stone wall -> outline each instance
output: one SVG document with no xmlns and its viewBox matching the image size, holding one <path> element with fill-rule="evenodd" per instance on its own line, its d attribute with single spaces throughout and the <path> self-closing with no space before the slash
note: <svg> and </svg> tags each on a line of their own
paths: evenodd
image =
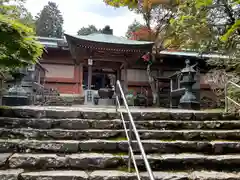
<svg viewBox="0 0 240 180">
<path fill-rule="evenodd" d="M 84 104 L 84 96 L 46 96 L 46 101 L 42 103 L 41 104 L 41 105 L 46 106 L 65 106 L 80 105 Z"/>
</svg>

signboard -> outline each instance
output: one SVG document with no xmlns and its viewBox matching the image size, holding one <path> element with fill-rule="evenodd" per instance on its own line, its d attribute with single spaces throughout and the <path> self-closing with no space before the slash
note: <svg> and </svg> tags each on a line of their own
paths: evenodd
<svg viewBox="0 0 240 180">
<path fill-rule="evenodd" d="M 88 59 L 88 65 L 91 66 L 93 65 L 93 60 L 92 59 Z"/>
<path fill-rule="evenodd" d="M 85 104 L 94 104 L 94 91 L 92 90 L 85 90 Z"/>
</svg>

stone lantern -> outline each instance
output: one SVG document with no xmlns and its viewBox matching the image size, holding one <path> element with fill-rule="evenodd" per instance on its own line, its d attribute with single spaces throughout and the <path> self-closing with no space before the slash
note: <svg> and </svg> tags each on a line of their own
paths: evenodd
<svg viewBox="0 0 240 180">
<path fill-rule="evenodd" d="M 20 106 L 29 105 L 29 99 L 27 93 L 22 86 L 22 80 L 23 78 L 26 74 L 26 70 L 22 68 L 22 69 L 17 70 L 14 72 L 12 74 L 13 77 L 15 82 L 13 86 L 14 87 L 9 88 L 6 95 L 4 96 L 3 97 L 3 104 L 9 106 Z"/>
<path fill-rule="evenodd" d="M 179 108 L 183 109 L 187 109 L 198 110 L 200 109 L 200 104 L 197 99 L 195 95 L 193 93 L 193 86 L 196 82 L 195 78 L 196 72 L 197 74 L 196 70 L 194 70 L 193 66 L 190 66 L 190 62 L 191 61 L 187 60 L 184 62 L 186 63 L 186 67 L 181 70 L 181 75 L 180 84 L 182 88 L 185 88 L 185 92 L 183 96 L 181 98 L 179 102 Z"/>
</svg>

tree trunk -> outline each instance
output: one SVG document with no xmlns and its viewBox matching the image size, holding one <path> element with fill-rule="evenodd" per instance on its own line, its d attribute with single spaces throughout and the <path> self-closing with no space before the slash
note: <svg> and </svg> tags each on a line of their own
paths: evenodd
<svg viewBox="0 0 240 180">
<path fill-rule="evenodd" d="M 152 92 L 153 100 L 153 104 L 155 105 L 157 104 L 158 96 L 156 85 L 156 84 L 152 75 L 151 76 L 151 71 L 150 67 L 151 69 L 151 64 L 148 64 L 147 67 L 147 71 L 148 79 Z"/>
</svg>

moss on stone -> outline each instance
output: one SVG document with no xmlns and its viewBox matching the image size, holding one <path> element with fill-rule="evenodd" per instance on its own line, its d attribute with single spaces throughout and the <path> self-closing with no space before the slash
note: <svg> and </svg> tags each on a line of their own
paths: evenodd
<svg viewBox="0 0 240 180">
<path fill-rule="evenodd" d="M 127 141 L 127 138 L 125 137 L 112 137 L 114 138 L 110 138 L 107 140 L 118 141 Z"/>
<path fill-rule="evenodd" d="M 7 106 L 0 106 L 0 110 L 3 109 L 11 109 L 11 107 Z"/>
<path fill-rule="evenodd" d="M 128 169 L 128 167 L 124 166 L 120 167 L 117 168 L 118 171 L 129 172 Z M 132 167 L 131 169 L 130 167 L 130 172 L 136 172 L 136 170 Z"/>
</svg>

